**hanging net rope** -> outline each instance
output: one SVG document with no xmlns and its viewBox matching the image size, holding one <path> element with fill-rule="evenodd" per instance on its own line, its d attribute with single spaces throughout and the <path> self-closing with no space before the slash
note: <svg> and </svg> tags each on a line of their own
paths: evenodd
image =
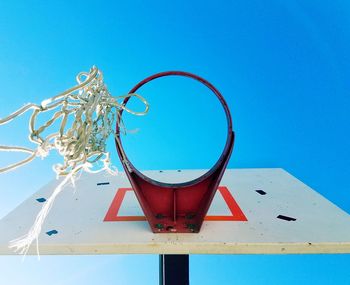
<svg viewBox="0 0 350 285">
<path fill-rule="evenodd" d="M 37 157 L 46 158 L 52 149 L 58 151 L 64 162 L 53 165 L 57 178 L 64 177 L 61 181 L 38 214 L 32 227 L 27 234 L 11 242 L 10 247 L 22 254 L 26 254 L 31 244 L 36 240 L 38 256 L 39 255 L 38 238 L 43 224 L 58 194 L 70 183 L 74 184 L 75 179 L 82 170 L 93 173 L 106 171 L 115 176 L 118 171 L 111 165 L 109 153 L 106 149 L 106 142 L 110 135 L 114 133 L 113 128 L 116 114 L 121 109 L 135 115 L 144 115 L 148 112 L 149 104 L 143 97 L 134 93 L 116 97 L 112 97 L 103 80 L 102 72 L 95 66 L 88 72 L 81 72 L 76 76 L 77 85 L 54 97 L 45 100 L 39 105 L 30 103 L 24 106 L 4 119 L 0 119 L 0 125 L 6 124 L 27 112 L 32 111 L 29 123 L 29 140 L 37 146 L 33 149 L 17 146 L 0 146 L 0 151 L 28 153 L 28 157 L 23 160 L 13 164 L 0 168 L 0 173 L 13 170 L 32 161 Z M 144 111 L 138 112 L 128 109 L 121 101 L 128 97 L 135 97 L 141 101 L 145 107 Z M 53 112 L 52 117 L 40 126 L 36 126 L 38 115 Z M 49 127 L 60 121 L 58 130 L 53 133 L 49 133 Z"/>
</svg>

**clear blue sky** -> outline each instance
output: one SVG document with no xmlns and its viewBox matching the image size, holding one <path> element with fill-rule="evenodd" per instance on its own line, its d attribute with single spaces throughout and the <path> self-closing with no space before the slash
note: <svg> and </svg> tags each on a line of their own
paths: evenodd
<svg viewBox="0 0 350 285">
<path fill-rule="evenodd" d="M 231 110 L 237 137 L 235 149 L 228 167 L 283 167 L 346 211 L 350 212 L 349 153 L 350 59 L 350 3 L 346 1 L 273 1 L 55 1 L 1 1 L 0 6 L 0 118 L 28 102 L 39 102 L 71 86 L 77 73 L 96 65 L 103 70 L 110 91 L 115 95 L 124 94 L 141 79 L 156 72 L 172 69 L 190 71 L 206 78 L 219 88 L 227 100 Z M 174 80 L 145 89 L 152 107 L 149 118 L 127 119 L 131 128 L 141 127 L 138 135 L 128 137 L 127 146 L 130 156 L 136 164 L 144 169 L 209 167 L 216 160 L 225 132 L 221 110 L 211 97 L 195 98 L 198 86 Z M 350 284 L 349 255 L 239 256 L 197 256 L 191 256 L 191 284 Z M 158 256 L 144 255 L 120 256 L 81 256 L 55 257 L 43 256 L 41 262 L 29 256 L 23 264 L 20 257 L 0 257 L 0 284 L 158 284 Z M 1 187 L 0 216 L 4 215 L 54 177 L 50 165 L 58 159 L 54 156 L 44 161 L 39 160 L 15 172 L 0 176 Z M 0 129 L 0 144 L 26 144 L 27 117 Z M 10 162 L 13 157 L 2 155 L 1 163 Z M 114 152 L 112 143 L 109 149 Z"/>
</svg>

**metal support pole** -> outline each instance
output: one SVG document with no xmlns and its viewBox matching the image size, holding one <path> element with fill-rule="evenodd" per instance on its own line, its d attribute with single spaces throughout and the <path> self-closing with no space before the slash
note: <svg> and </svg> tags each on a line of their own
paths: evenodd
<svg viewBox="0 0 350 285">
<path fill-rule="evenodd" d="M 159 255 L 159 285 L 189 285 L 189 255 Z"/>
</svg>

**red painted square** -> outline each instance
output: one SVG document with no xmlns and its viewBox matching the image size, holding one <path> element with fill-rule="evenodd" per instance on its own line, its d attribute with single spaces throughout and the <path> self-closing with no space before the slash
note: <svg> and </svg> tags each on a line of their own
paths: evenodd
<svg viewBox="0 0 350 285">
<path fill-rule="evenodd" d="M 246 217 L 235 200 L 226 186 L 219 186 L 218 190 L 222 196 L 232 215 L 209 215 L 205 217 L 204 221 L 247 221 Z M 145 216 L 119 216 L 118 214 L 126 193 L 128 191 L 133 191 L 133 188 L 119 188 L 117 191 L 115 196 L 108 210 L 104 219 L 105 222 L 118 221 L 146 221 Z"/>
</svg>

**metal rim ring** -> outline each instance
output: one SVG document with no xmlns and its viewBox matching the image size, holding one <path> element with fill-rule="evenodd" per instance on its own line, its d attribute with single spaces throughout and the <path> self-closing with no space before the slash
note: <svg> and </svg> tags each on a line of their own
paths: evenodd
<svg viewBox="0 0 350 285">
<path fill-rule="evenodd" d="M 218 160 L 210 170 L 201 176 L 193 180 L 187 182 L 179 183 L 167 183 L 154 180 L 143 174 L 130 162 L 126 155 L 121 142 L 120 137 L 120 130 L 119 125 L 123 111 L 123 109 L 119 110 L 117 115 L 116 130 L 116 146 L 118 154 L 122 161 L 124 167 L 126 171 L 135 172 L 139 176 L 150 183 L 154 185 L 162 186 L 167 187 L 183 187 L 193 185 L 198 183 L 204 180 L 218 169 L 222 160 L 226 159 L 230 156 L 232 149 L 232 140 L 234 140 L 233 126 L 232 121 L 231 114 L 227 104 L 223 96 L 211 83 L 204 79 L 194 74 L 188 72 L 178 71 L 168 71 L 164 72 L 161 72 L 148 77 L 141 81 L 130 90 L 129 93 L 136 93 L 136 91 L 144 85 L 158 78 L 169 76 L 181 76 L 190 78 L 200 82 L 211 90 L 216 96 L 220 102 L 224 110 L 226 116 L 227 122 L 227 137 L 224 149 Z M 130 98 L 129 96 L 123 100 L 123 105 L 126 105 Z"/>
</svg>

